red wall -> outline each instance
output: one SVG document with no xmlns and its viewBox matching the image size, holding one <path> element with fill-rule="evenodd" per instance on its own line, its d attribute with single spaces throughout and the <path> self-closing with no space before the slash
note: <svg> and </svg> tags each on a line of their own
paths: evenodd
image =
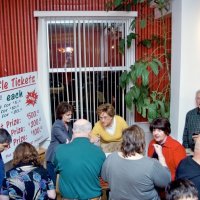
<svg viewBox="0 0 200 200">
<path fill-rule="evenodd" d="M 106 0 L 41 0 L 0 0 L 0 77 L 29 72 L 37 70 L 37 18 L 34 18 L 33 13 L 36 9 L 38 11 L 61 10 L 104 10 L 105 6 Z"/>
<path fill-rule="evenodd" d="M 0 0 L 0 77 L 29 72 L 36 71 L 37 69 L 37 18 L 34 18 L 33 12 L 36 11 L 65 10 L 106 10 L 105 7 L 106 3 L 110 0 Z M 140 37 L 136 41 L 136 45 L 141 40 L 145 38 L 150 38 L 152 34 L 158 34 L 162 35 L 162 30 L 159 25 L 160 21 L 153 19 L 152 23 L 147 25 L 149 26 L 145 29 L 139 29 L 138 25 L 135 33 L 139 33 Z M 142 15 L 142 17 L 153 14 L 153 10 L 146 7 L 137 7 L 133 9 L 138 11 L 139 19 Z M 136 50 L 136 59 L 140 58 L 146 53 L 151 53 L 153 49 L 146 49 L 140 45 L 137 45 Z M 167 26 L 168 37 L 171 38 L 171 16 L 167 16 L 165 22 Z M 143 121 L 142 117 L 136 114 L 136 121 Z M 171 40 L 169 39 L 168 46 L 171 51 Z M 161 88 L 165 86 L 166 82 L 164 81 L 162 85 L 160 85 Z M 154 80 L 152 75 L 152 82 Z"/>
<path fill-rule="evenodd" d="M 0 0 L 0 77 L 17 74 L 29 72 L 37 70 L 37 18 L 34 18 L 33 13 L 36 10 L 40 11 L 59 10 L 105 10 L 105 6 L 108 0 Z M 156 21 L 155 23 L 144 30 L 140 30 L 141 40 L 143 36 L 144 38 L 149 36 L 154 32 L 159 34 L 161 31 Z M 139 15 L 141 14 L 144 16 L 152 12 L 153 9 L 142 8 L 135 8 L 139 11 Z M 136 54 L 136 59 L 142 56 L 145 50 L 139 45 Z M 171 17 L 170 16 L 168 22 L 168 27 L 171 31 Z"/>
</svg>

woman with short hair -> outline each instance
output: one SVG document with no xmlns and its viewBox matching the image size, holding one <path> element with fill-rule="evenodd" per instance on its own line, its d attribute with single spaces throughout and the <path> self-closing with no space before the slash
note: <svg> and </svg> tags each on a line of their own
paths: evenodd
<svg viewBox="0 0 200 200">
<path fill-rule="evenodd" d="M 55 187 L 56 185 L 56 181 L 57 175 L 55 171 L 55 167 L 53 163 L 54 160 L 55 150 L 59 144 L 69 143 L 72 138 L 72 129 L 71 120 L 73 112 L 73 106 L 69 104 L 66 102 L 62 102 L 57 106 L 56 113 L 56 120 L 54 123 L 52 127 L 51 134 L 51 139 L 50 144 L 47 150 L 46 155 L 46 164 L 49 175 L 50 174 L 52 180 L 53 180 Z"/>
<path fill-rule="evenodd" d="M 50 198 L 55 200 L 56 195 L 55 188 L 52 180 L 51 180 L 47 171 L 40 163 L 38 153 L 34 146 L 26 142 L 23 142 L 18 145 L 15 150 L 13 156 L 13 165 L 14 167 L 10 170 L 6 172 L 6 178 L 4 179 L 2 187 L 0 193 L 0 199 L 5 200 L 12 199 L 10 200 L 22 199 L 31 200 L 35 199 L 46 200 Z"/>
<path fill-rule="evenodd" d="M 171 173 L 171 179 L 174 180 L 175 178 L 175 173 L 179 163 L 182 159 L 186 157 L 186 153 L 185 149 L 178 141 L 174 139 L 170 136 L 171 130 L 171 128 L 169 120 L 165 118 L 160 117 L 153 120 L 150 125 L 150 132 L 151 130 L 153 136 L 153 140 L 150 143 L 148 149 L 148 156 L 154 158 L 158 159 L 156 158 L 158 157 L 154 147 L 156 145 L 154 144 L 160 145 L 168 167 Z"/>
<path fill-rule="evenodd" d="M 138 125 L 133 125 L 123 131 L 122 136 L 122 143 L 120 152 L 115 152 L 109 155 L 103 165 L 101 175 L 104 180 L 108 182 L 110 190 L 110 200 L 120 200 L 124 199 L 131 200 L 158 200 L 159 198 L 158 194 L 155 187 L 160 187 L 164 188 L 170 181 L 170 173 L 166 165 L 161 149 L 158 145 L 155 145 L 155 148 L 159 156 L 159 161 L 152 159 L 148 157 L 144 156 L 145 146 L 145 139 L 144 132 Z"/>
<path fill-rule="evenodd" d="M 121 144 L 122 136 L 122 131 L 129 126 L 127 124 L 126 122 L 121 116 L 115 115 L 115 111 L 114 107 L 111 104 L 107 103 L 103 104 L 98 107 L 96 112 L 99 118 L 99 120 L 95 125 L 92 130 L 91 137 L 91 141 L 92 143 L 96 143 L 100 142 L 100 146 L 101 146 L 104 152 L 112 152 L 116 150 L 119 150 Z"/>
</svg>

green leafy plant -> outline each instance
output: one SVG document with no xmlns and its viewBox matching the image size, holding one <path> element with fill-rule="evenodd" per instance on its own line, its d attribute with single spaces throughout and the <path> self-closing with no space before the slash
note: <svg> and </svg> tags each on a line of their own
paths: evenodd
<svg viewBox="0 0 200 200">
<path fill-rule="evenodd" d="M 125 101 L 128 108 L 132 110 L 134 105 L 137 111 L 137 112 L 141 114 L 143 118 L 147 118 L 150 122 L 155 118 L 159 116 L 169 118 L 170 112 L 169 114 L 170 90 L 170 64 L 169 60 L 170 56 L 170 50 L 167 46 L 167 31 L 163 11 L 169 9 L 170 0 L 134 0 L 130 1 L 124 0 L 115 0 L 111 3 L 110 1 L 110 6 L 114 6 L 116 10 L 125 9 L 130 11 L 132 7 L 142 3 L 142 6 L 153 4 L 159 11 L 161 15 L 160 22 L 161 27 L 162 25 L 162 36 L 153 34 L 150 38 L 139 40 L 140 36 L 136 33 L 133 32 L 138 22 L 141 29 L 145 29 L 149 20 L 153 20 L 151 17 L 142 19 L 142 17 L 132 21 L 130 28 L 131 32 L 128 36 L 120 41 L 119 47 L 119 51 L 124 54 L 125 44 L 127 44 L 128 49 L 132 44 L 132 40 L 138 39 L 137 45 L 142 45 L 144 48 L 151 49 L 151 53 L 145 54 L 132 65 L 131 66 L 129 71 L 124 71 L 120 78 L 120 86 L 126 89 L 125 97 Z M 154 76 L 154 81 L 150 81 L 150 77 Z"/>
</svg>

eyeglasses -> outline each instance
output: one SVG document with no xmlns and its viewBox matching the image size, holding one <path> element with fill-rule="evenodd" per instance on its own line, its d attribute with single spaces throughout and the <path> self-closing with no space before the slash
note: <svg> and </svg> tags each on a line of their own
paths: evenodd
<svg viewBox="0 0 200 200">
<path fill-rule="evenodd" d="M 106 120 L 111 119 L 113 118 L 109 116 L 105 116 L 101 117 L 100 115 L 99 120 Z"/>
</svg>

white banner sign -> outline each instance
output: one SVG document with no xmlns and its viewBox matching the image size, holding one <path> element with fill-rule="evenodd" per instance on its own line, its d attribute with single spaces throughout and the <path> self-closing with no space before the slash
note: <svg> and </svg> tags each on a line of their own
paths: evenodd
<svg viewBox="0 0 200 200">
<path fill-rule="evenodd" d="M 4 128 L 11 134 L 12 138 L 12 142 L 7 150 L 2 153 L 3 159 L 5 163 L 9 161 L 13 158 L 13 152 L 18 144 L 25 141 L 30 143 L 36 146 L 43 141 L 48 137 L 48 133 L 43 115 L 43 111 L 40 104 L 41 97 L 38 92 L 37 87 L 37 72 L 28 73 L 0 78 L 0 127 Z"/>
</svg>

